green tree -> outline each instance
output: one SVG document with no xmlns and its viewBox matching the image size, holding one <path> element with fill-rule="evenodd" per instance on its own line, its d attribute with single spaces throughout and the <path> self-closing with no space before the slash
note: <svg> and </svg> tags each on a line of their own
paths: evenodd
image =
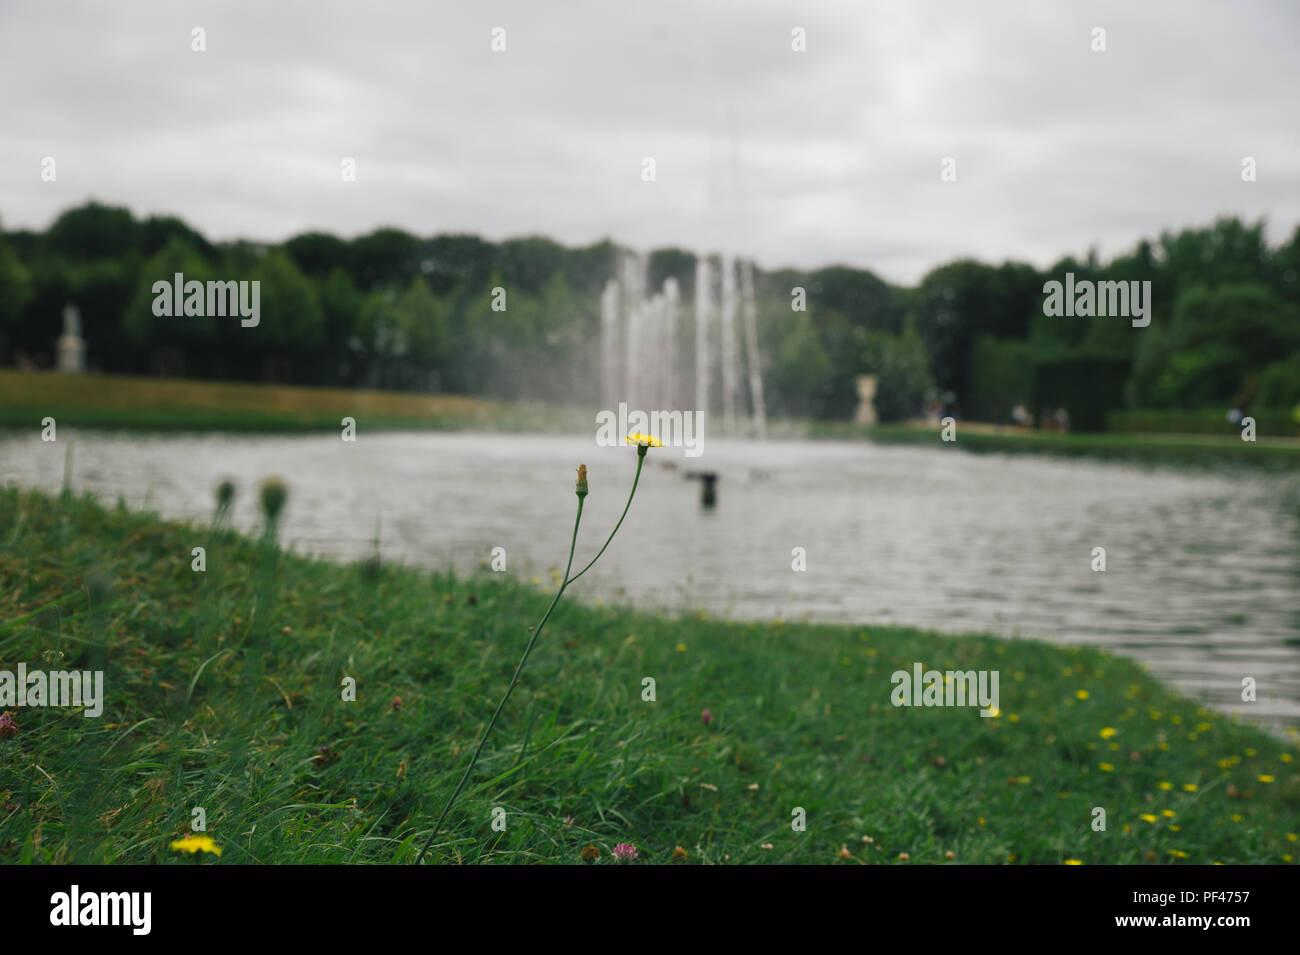
<svg viewBox="0 0 1300 955">
<path fill-rule="evenodd" d="M 934 384 L 924 346 L 913 324 L 909 320 L 900 336 L 878 331 L 868 331 L 865 335 L 863 354 L 863 373 L 877 375 L 877 388 L 874 398 L 874 407 L 881 422 L 890 422 L 905 420 L 917 416 L 921 411 L 927 394 L 933 390 Z"/>
<path fill-rule="evenodd" d="M 283 250 L 276 248 L 267 251 L 248 279 L 260 282 L 260 321 L 257 326 L 243 329 L 253 347 L 269 347 L 285 353 L 318 348 L 324 340 L 324 324 L 321 309 L 311 282 L 302 274 Z"/>
<path fill-rule="evenodd" d="M 791 313 L 788 305 L 775 304 L 773 308 L 779 321 L 766 324 L 780 335 L 771 356 L 772 361 L 764 376 L 765 395 L 771 414 L 777 417 L 809 418 L 819 414 L 822 406 L 824 385 L 831 373 L 831 364 L 808 313 Z"/>
<path fill-rule="evenodd" d="M 64 212 L 56 219 L 45 235 L 45 249 L 47 253 L 63 256 L 71 260 L 118 257 L 136 249 L 140 236 L 138 225 L 128 209 L 91 202 Z"/>
</svg>

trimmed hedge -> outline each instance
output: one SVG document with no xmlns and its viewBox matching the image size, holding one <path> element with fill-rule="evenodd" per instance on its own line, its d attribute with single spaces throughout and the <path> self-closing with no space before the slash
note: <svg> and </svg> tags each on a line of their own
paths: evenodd
<svg viewBox="0 0 1300 955">
<path fill-rule="evenodd" d="M 1130 359 L 1103 355 L 1080 353 L 1072 355 L 1041 359 L 1036 365 L 1031 410 L 1036 420 L 1041 411 L 1063 407 L 1069 412 L 1071 429 L 1077 431 L 1101 432 L 1107 430 L 1107 416 L 1125 404 L 1125 385 L 1130 373 Z"/>
</svg>

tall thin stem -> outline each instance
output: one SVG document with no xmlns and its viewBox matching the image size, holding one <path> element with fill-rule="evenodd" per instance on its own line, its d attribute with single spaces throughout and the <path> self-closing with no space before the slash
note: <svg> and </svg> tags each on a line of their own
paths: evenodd
<svg viewBox="0 0 1300 955">
<path fill-rule="evenodd" d="M 432 843 L 454 803 L 469 779 L 487 739 L 513 690 L 518 684 L 521 671 L 546 623 L 569 583 L 568 576 L 572 566 L 577 534 L 583 510 L 584 498 L 579 495 L 577 510 L 565 578 L 542 619 L 535 628 L 502 698 L 485 729 L 464 774 L 447 803 L 414 862 L 418 864 Z"/>
<path fill-rule="evenodd" d="M 628 512 L 637 487 L 645 458 L 644 449 L 639 448 L 637 469 L 627 503 L 623 512 L 611 533 L 598 553 L 584 568 L 571 578 L 566 577 L 564 586 L 574 582 L 589 570 L 605 551 L 616 534 Z"/>
</svg>

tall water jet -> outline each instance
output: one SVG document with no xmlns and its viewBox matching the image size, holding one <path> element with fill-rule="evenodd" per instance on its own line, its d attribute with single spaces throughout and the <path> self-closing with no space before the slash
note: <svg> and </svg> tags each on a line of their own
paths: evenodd
<svg viewBox="0 0 1300 955">
<path fill-rule="evenodd" d="M 766 437 L 766 420 L 757 332 L 757 321 L 752 262 L 747 260 L 741 263 L 741 285 L 742 315 L 752 415 L 758 438 Z"/>
<path fill-rule="evenodd" d="M 696 264 L 694 318 L 695 330 L 695 396 L 696 410 L 700 415 L 707 416 L 711 409 L 711 382 L 710 378 L 712 362 L 710 327 L 713 321 L 714 310 L 712 292 L 712 271 L 707 257 L 699 256 Z"/>
<path fill-rule="evenodd" d="M 677 331 L 679 322 L 680 304 L 680 290 L 676 278 L 670 277 L 664 281 L 663 296 L 663 315 L 662 324 L 664 340 L 663 353 L 664 370 L 662 383 L 664 392 L 660 408 L 683 408 L 682 394 L 679 383 L 681 379 L 678 373 L 679 356 Z"/>
<path fill-rule="evenodd" d="M 721 343 L 722 410 L 724 429 L 729 433 L 734 433 L 736 424 L 737 402 L 739 391 L 739 360 L 736 331 L 737 305 L 737 292 L 734 261 L 728 254 L 722 257 L 721 296 L 721 319 L 720 323 Z"/>
<path fill-rule="evenodd" d="M 601 299 L 601 398 L 608 406 L 617 402 L 620 385 L 619 347 L 620 343 L 620 286 L 616 279 L 610 278 L 606 283 Z"/>
<path fill-rule="evenodd" d="M 627 250 L 622 258 L 622 301 L 624 316 L 624 357 L 622 399 L 628 401 L 634 408 L 640 397 L 643 344 L 641 340 L 642 322 L 644 314 L 643 289 L 641 282 L 641 267 L 638 254 Z"/>
</svg>

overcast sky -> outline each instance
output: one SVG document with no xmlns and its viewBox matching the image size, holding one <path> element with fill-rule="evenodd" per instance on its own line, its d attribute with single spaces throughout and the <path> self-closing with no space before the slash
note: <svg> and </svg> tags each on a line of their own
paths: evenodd
<svg viewBox="0 0 1300 955">
<path fill-rule="evenodd" d="M 493 239 L 538 232 L 572 245 L 610 238 L 641 249 L 673 245 L 754 256 L 763 267 L 852 264 L 905 284 L 953 257 L 1016 258 L 1042 266 L 1095 245 L 1105 257 L 1163 229 L 1205 224 L 1221 213 L 1268 219 L 1270 240 L 1279 242 L 1300 220 L 1300 3 L 1284 0 L 1136 2 L 769 2 L 765 0 L 337 3 L 267 0 L 79 2 L 0 0 L 0 219 L 6 228 L 45 228 L 61 210 L 90 198 L 183 218 L 213 238 L 282 239 L 311 228 L 352 236 L 388 224 L 422 235 L 465 230 Z M 1246 155 L 1258 163 L 1258 182 L 1244 184 L 1239 170 Z M 940 181 L 942 158 L 956 158 L 957 182 Z M 340 162 L 355 156 L 358 181 L 342 182 Z M 41 161 L 55 157 L 57 181 L 41 182 Z M 1105 28 L 1106 52 L 1091 51 L 1093 27 Z M 493 27 L 505 28 L 505 52 L 491 51 Z M 190 49 L 196 26 L 206 31 L 206 53 Z M 791 50 L 795 27 L 806 30 L 806 53 Z M 655 159 L 656 182 L 642 181 L 643 158 Z"/>
</svg>

